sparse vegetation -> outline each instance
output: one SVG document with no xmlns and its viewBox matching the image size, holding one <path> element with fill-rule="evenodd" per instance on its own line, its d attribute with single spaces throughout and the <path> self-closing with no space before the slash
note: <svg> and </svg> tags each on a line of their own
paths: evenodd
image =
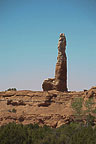
<svg viewBox="0 0 96 144">
<path fill-rule="evenodd" d="M 17 91 L 17 89 L 15 88 L 8 88 L 7 91 Z"/>
<path fill-rule="evenodd" d="M 96 114 L 96 108 L 92 110 L 92 113 Z"/>
<path fill-rule="evenodd" d="M 74 113 L 74 114 L 76 118 L 74 119 L 78 120 L 76 119 L 81 119 L 82 120 L 85 116 L 86 122 L 86 124 L 88 125 L 92 124 L 90 125 L 94 125 L 95 116 L 94 118 L 93 114 L 96 113 L 96 107 L 94 110 L 92 106 L 95 104 L 94 101 L 93 97 L 90 98 L 84 102 L 84 99 L 79 97 L 77 98 L 75 98 L 72 103 L 72 105 L 71 105 L 75 112 Z M 85 106 L 86 110 L 84 110 L 82 109 L 83 105 Z"/>
<path fill-rule="evenodd" d="M 16 113 L 16 109 L 13 108 L 12 111 L 14 113 Z"/>
<path fill-rule="evenodd" d="M 86 116 L 86 124 L 88 125 L 92 125 L 93 127 L 95 118 L 93 115 L 89 114 Z"/>
<path fill-rule="evenodd" d="M 74 111 L 75 111 L 74 115 L 79 118 L 81 118 L 82 112 L 82 108 L 83 98 L 77 97 L 79 98 L 75 98 L 72 103 L 72 105 L 71 105 Z"/>
<path fill-rule="evenodd" d="M 89 113 L 92 112 L 92 106 L 94 103 L 93 97 L 89 98 L 89 99 L 85 101 L 85 106 L 87 110 L 85 111 Z"/>
<path fill-rule="evenodd" d="M 14 108 L 11 110 L 9 108 L 8 112 L 11 112 L 16 113 L 17 110 Z"/>
</svg>

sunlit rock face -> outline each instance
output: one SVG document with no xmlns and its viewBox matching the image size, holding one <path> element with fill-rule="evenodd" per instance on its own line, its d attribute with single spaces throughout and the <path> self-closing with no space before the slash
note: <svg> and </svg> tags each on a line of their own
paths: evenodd
<svg viewBox="0 0 96 144">
<path fill-rule="evenodd" d="M 56 90 L 61 91 L 67 91 L 67 60 L 65 51 L 66 49 L 66 39 L 64 34 L 62 33 L 61 32 L 58 44 L 58 54 L 56 66 L 55 73 L 55 84 Z"/>
<path fill-rule="evenodd" d="M 63 91 L 67 91 L 67 59 L 65 49 L 66 51 L 66 38 L 63 32 L 62 34 L 61 32 L 58 44 L 58 54 L 56 66 L 55 71 L 55 78 L 51 79 L 50 78 L 46 80 L 45 79 L 42 85 L 43 90 L 45 91 L 52 90 Z"/>
</svg>

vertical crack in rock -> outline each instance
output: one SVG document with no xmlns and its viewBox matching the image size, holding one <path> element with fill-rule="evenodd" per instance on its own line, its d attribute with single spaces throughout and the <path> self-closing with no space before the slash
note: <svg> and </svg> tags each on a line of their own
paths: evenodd
<svg viewBox="0 0 96 144">
<path fill-rule="evenodd" d="M 62 34 L 61 32 L 58 44 L 58 54 L 56 66 L 55 71 L 55 78 L 51 79 L 53 78 L 49 78 L 43 82 L 42 87 L 44 91 L 52 90 L 63 91 L 67 91 L 67 59 L 65 51 L 66 49 L 66 38 L 63 32 Z"/>
</svg>

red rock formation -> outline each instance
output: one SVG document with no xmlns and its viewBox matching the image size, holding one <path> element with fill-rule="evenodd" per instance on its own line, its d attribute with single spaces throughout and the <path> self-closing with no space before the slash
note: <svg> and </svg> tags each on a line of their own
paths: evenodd
<svg viewBox="0 0 96 144">
<path fill-rule="evenodd" d="M 66 39 L 64 34 L 62 33 L 61 32 L 58 44 L 58 54 L 56 66 L 55 73 L 55 78 L 53 79 L 49 79 L 44 81 L 42 85 L 43 90 L 45 91 L 52 90 L 63 91 L 67 91 L 67 60 L 65 51 L 66 49 Z"/>
<path fill-rule="evenodd" d="M 58 127 L 63 124 L 68 123 L 73 120 L 72 119 L 71 116 L 73 111 L 71 107 L 71 102 L 74 97 L 78 95 L 78 96 L 80 95 L 81 96 L 83 94 L 75 93 L 71 93 L 55 91 L 56 90 L 40 92 L 32 91 L 26 91 L 22 90 L 24 91 L 18 91 L 14 92 L 14 94 L 10 91 L 11 92 L 5 91 L 7 92 L 0 92 L 0 126 L 6 124 L 10 122 L 22 123 L 23 124 L 28 124 L 33 123 L 31 124 L 37 123 L 42 126 L 43 125 L 48 125 L 52 127 Z M 14 108 L 16 112 L 13 111 Z"/>
<path fill-rule="evenodd" d="M 91 90 L 76 92 L 62 92 L 54 90 L 48 91 L 39 92 L 37 91 L 24 91 L 26 90 L 21 91 L 17 91 L 13 93 L 14 92 L 8 91 L 4 92 L 0 92 L 0 126 L 6 124 L 10 122 L 22 123 L 23 124 L 28 124 L 33 123 L 31 124 L 37 123 L 42 126 L 43 125 L 48 125 L 52 127 L 58 127 L 62 125 L 63 124 L 69 123 L 76 120 L 75 116 L 77 115 L 72 107 L 72 103 L 75 99 L 79 98 L 83 98 L 83 106 L 84 104 L 85 106 L 85 102 L 90 100 L 90 97 L 92 101 L 93 99 L 92 110 L 95 109 L 96 109 L 96 87 L 94 87 L 90 89 Z M 86 108 L 84 105 L 82 108 L 82 110 L 86 110 Z M 84 117 L 85 121 L 87 120 Z M 15 111 L 15 112 L 13 111 L 14 109 Z"/>
<path fill-rule="evenodd" d="M 65 35 L 61 33 L 60 36 L 58 46 L 58 54 L 56 66 L 55 73 L 55 84 L 56 90 L 61 91 L 67 91 L 67 60 L 65 51 L 66 47 L 66 40 Z"/>
</svg>

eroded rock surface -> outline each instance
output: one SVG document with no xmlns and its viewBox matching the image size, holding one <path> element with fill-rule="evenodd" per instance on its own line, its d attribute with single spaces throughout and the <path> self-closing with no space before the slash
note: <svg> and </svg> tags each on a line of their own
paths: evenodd
<svg viewBox="0 0 96 144">
<path fill-rule="evenodd" d="M 61 32 L 58 44 L 58 54 L 56 66 L 55 71 L 55 78 L 51 79 L 53 78 L 50 78 L 44 81 L 42 85 L 43 90 L 45 91 L 54 90 L 60 91 L 64 92 L 62 91 L 67 91 L 67 59 L 65 51 L 66 49 L 66 39 L 64 34 L 62 33 Z"/>
<path fill-rule="evenodd" d="M 84 100 L 84 102 L 91 98 L 92 99 L 94 100 L 94 105 L 91 106 L 94 108 L 96 108 L 96 87 L 92 87 L 90 90 L 78 92 L 62 92 L 54 90 L 39 92 L 26 90 L 13 92 L 9 91 L 4 92 L 0 92 L 0 125 L 2 125 L 6 124 L 10 122 L 22 123 L 23 124 L 28 124 L 33 123 L 31 124 L 37 123 L 42 126 L 43 125 L 48 125 L 52 127 L 58 127 L 62 125 L 63 124 L 69 123 L 72 121 L 74 121 L 74 111 L 72 108 L 72 101 L 76 98 L 83 98 Z M 83 108 L 86 110 L 84 107 Z"/>
<path fill-rule="evenodd" d="M 40 125 L 48 125 L 52 127 L 57 127 L 63 124 L 68 123 L 73 120 L 72 115 L 72 113 L 71 102 L 74 97 L 83 95 L 84 92 L 60 92 L 55 90 L 40 92 L 30 91 L 26 90 L 28 91 L 22 90 L 24 91 L 18 91 L 14 92 L 8 91 L 4 92 L 0 92 L 0 125 L 2 125 L 6 124 L 10 122 L 23 123 L 21 124 L 37 123 Z"/>
</svg>

